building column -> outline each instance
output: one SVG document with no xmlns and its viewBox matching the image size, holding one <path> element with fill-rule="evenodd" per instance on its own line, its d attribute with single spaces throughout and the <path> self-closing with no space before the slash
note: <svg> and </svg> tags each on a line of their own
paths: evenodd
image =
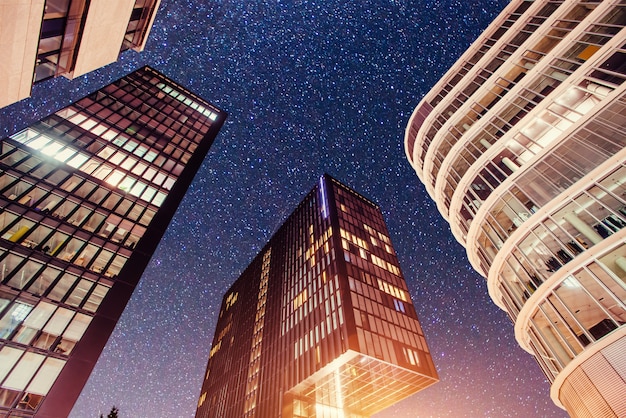
<svg viewBox="0 0 626 418">
<path fill-rule="evenodd" d="M 503 157 L 502 159 L 502 163 L 513 172 L 517 171 L 520 167 L 508 157 Z"/>
<path fill-rule="evenodd" d="M 623 271 L 626 272 L 626 257 L 622 256 L 619 256 L 615 261 L 616 265 Z"/>
<path fill-rule="evenodd" d="M 604 239 L 596 231 L 585 222 L 578 217 L 574 212 L 570 212 L 565 214 L 563 218 L 573 226 L 577 230 L 594 244 L 600 243 Z"/>
</svg>

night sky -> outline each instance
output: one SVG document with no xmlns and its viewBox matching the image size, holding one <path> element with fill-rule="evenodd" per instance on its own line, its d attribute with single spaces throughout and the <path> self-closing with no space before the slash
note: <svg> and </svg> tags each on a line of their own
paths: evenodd
<svg viewBox="0 0 626 418">
<path fill-rule="evenodd" d="M 385 411 L 376 417 L 566 417 L 549 399 L 549 385 L 536 362 L 515 343 L 512 322 L 488 297 L 485 280 L 471 269 L 463 248 L 457 243 L 405 157 L 403 146 L 404 130 L 414 107 L 506 4 L 505 0 L 438 1 L 384 0 L 238 0 L 163 0 L 145 52 L 124 52 L 119 62 L 71 82 L 61 78 L 35 86 L 32 98 L 0 111 L 2 137 L 145 64 L 150 65 L 229 113 L 229 117 L 197 175 L 105 349 L 70 417 L 96 417 L 117 405 L 121 417 L 193 417 L 223 294 L 325 171 L 380 204 L 441 379 L 439 383 Z"/>
</svg>

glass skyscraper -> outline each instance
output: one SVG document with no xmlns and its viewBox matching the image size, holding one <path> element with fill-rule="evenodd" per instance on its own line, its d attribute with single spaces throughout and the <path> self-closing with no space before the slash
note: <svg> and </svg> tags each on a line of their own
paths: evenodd
<svg viewBox="0 0 626 418">
<path fill-rule="evenodd" d="M 15 417 L 59 417 L 68 415 L 173 215 L 226 117 L 225 113 L 154 70 L 146 66 L 1 141 L 0 157 L 0 415 Z"/>
<path fill-rule="evenodd" d="M 438 378 L 433 362 L 380 210 L 377 205 L 325 174 L 227 292 L 223 299 L 196 414 L 197 418 L 220 417 L 368 417 L 404 398 L 437 382 Z"/>
<path fill-rule="evenodd" d="M 573 417 L 626 417 L 626 58 L 626 4 L 622 1 L 514 0 L 506 8 L 417 106 L 406 128 L 405 147 L 407 157 L 457 239 L 466 249 L 473 267 L 486 278 L 492 300 L 510 315 L 518 343 L 535 357 L 551 384 L 551 399 Z"/>
</svg>

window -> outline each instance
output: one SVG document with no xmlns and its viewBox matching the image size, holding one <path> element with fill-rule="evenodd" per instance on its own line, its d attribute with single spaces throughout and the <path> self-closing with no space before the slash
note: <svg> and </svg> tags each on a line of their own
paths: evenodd
<svg viewBox="0 0 626 418">
<path fill-rule="evenodd" d="M 33 306 L 24 302 L 16 301 L 8 310 L 0 320 L 0 338 L 8 338 L 13 332 L 24 320 L 32 310 Z"/>
<path fill-rule="evenodd" d="M 14 341 L 24 344 L 30 344 L 33 338 L 34 338 L 38 331 L 42 329 L 54 311 L 56 307 L 50 303 L 40 302 L 36 308 L 32 310 L 21 326 L 18 332 L 13 338 Z"/>
<path fill-rule="evenodd" d="M 419 359 L 418 352 L 412 349 L 405 347 L 403 347 L 403 352 L 405 356 L 406 361 L 408 361 L 411 365 L 418 366 L 419 366 Z"/>
<path fill-rule="evenodd" d="M 33 262 L 29 260 L 18 270 L 8 282 L 7 284 L 12 287 L 22 289 L 26 286 L 43 265 L 38 263 Z"/>
<path fill-rule="evenodd" d="M 399 312 L 406 313 L 404 303 L 394 298 L 393 300 L 395 309 Z"/>
<path fill-rule="evenodd" d="M 23 352 L 17 349 L 4 346 L 0 351 L 0 382 L 4 379 L 18 360 Z"/>
<path fill-rule="evenodd" d="M 83 335 L 91 321 L 92 317 L 78 313 L 67 327 L 61 339 L 54 349 L 56 352 L 68 355 L 70 352 Z"/>
<path fill-rule="evenodd" d="M 26 386 L 46 357 L 42 355 L 30 352 L 26 352 L 19 362 L 19 367 L 17 367 L 12 371 L 2 385 L 15 390 L 24 390 Z"/>
<path fill-rule="evenodd" d="M 37 374 L 30 384 L 27 389 L 28 392 L 39 395 L 46 395 L 65 364 L 65 361 L 52 358 L 47 358 Z M 37 407 L 31 401 L 30 405 L 33 410 Z"/>
<path fill-rule="evenodd" d="M 59 274 L 61 271 L 51 267 L 47 267 L 37 278 L 29 288 L 28 291 L 36 295 L 43 295 L 47 291 L 49 287 Z"/>
<path fill-rule="evenodd" d="M 88 293 L 91 289 L 93 285 L 92 281 L 85 279 L 81 279 L 80 281 L 73 290 L 70 295 L 67 299 L 66 304 L 77 307 L 81 305 L 83 301 L 86 297 Z"/>
<path fill-rule="evenodd" d="M 65 273 L 56 284 L 52 290 L 48 295 L 49 298 L 56 301 L 60 301 L 64 298 L 66 294 L 69 289 L 77 279 L 77 277 L 69 273 Z"/>
<path fill-rule="evenodd" d="M 294 298 L 293 303 L 293 309 L 294 311 L 300 307 L 305 303 L 308 298 L 307 289 L 305 289 L 301 292 Z"/>
<path fill-rule="evenodd" d="M 84 309 L 92 312 L 96 312 L 99 306 L 110 287 L 100 284 L 98 284 L 91 294 L 89 298 L 83 307 Z"/>
</svg>

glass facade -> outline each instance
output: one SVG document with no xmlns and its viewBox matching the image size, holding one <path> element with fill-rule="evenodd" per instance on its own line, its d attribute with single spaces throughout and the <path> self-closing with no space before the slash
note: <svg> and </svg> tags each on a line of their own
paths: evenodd
<svg viewBox="0 0 626 418">
<path fill-rule="evenodd" d="M 90 11 L 90 2 L 85 0 L 46 0 L 45 4 L 33 83 L 61 75 L 67 75 L 71 73 L 77 50 L 80 46 L 81 31 Z M 160 0 L 132 0 L 134 3 L 132 12 L 120 51 L 142 47 L 146 36 L 150 29 L 154 14 L 160 4 Z"/>
<path fill-rule="evenodd" d="M 380 211 L 376 205 L 325 174 L 224 297 L 198 405 L 197 417 L 275 416 L 281 412 L 283 417 L 367 417 L 436 382 L 438 377 Z"/>
<path fill-rule="evenodd" d="M 124 40 L 121 49 L 123 51 L 129 49 L 142 50 L 149 32 L 151 28 L 154 16 L 160 4 L 160 0 L 135 0 L 132 13 L 125 33 Z"/>
<path fill-rule="evenodd" d="M 487 278 L 491 299 L 509 314 L 515 325 L 516 337 L 522 347 L 534 355 L 551 383 L 553 400 L 575 417 L 625 415 L 626 385 L 623 380 L 626 337 L 626 166 L 626 85 L 626 5 L 620 1 L 513 1 L 451 70 L 418 105 L 407 127 L 404 146 L 408 158 L 449 224 L 455 236 L 466 248 L 473 267 Z M 601 358 L 606 363 L 601 376 L 588 372 Z M 621 350 L 621 357 L 609 354 Z"/>
<path fill-rule="evenodd" d="M 27 14 L 31 16 L 29 21 L 19 21 L 8 38 L 20 39 L 24 30 L 35 42 L 32 49 L 24 47 L 23 42 L 13 45 L 3 45 L 16 53 L 15 57 L 21 56 L 24 63 L 12 63 L 13 68 L 0 71 L 0 85 L 3 81 L 15 83 L 11 78 L 17 70 L 23 74 L 24 79 L 32 78 L 33 83 L 59 76 L 72 78 L 115 61 L 120 52 L 130 49 L 142 51 L 160 4 L 160 0 L 111 0 L 107 3 L 91 2 L 87 0 L 43 0 L 39 2 L 23 2 L 5 6 L 8 25 L 12 14 L 22 15 Z M 13 92 L 1 92 L 0 103 L 7 105 L 27 97 L 28 95 L 13 96 Z M 89 50 L 100 45 L 99 49 L 106 50 L 105 61 L 101 61 Z M 41 15 L 40 21 L 31 17 Z M 28 9 L 24 9 L 26 3 L 31 3 Z M 105 30 L 101 29 L 100 25 L 105 25 Z M 27 23 L 29 28 L 22 27 Z"/>
<path fill-rule="evenodd" d="M 68 394 L 77 398 L 90 370 L 85 373 L 85 360 L 95 362 L 180 200 L 225 118 L 224 113 L 153 70 L 144 67 L 3 140 L 0 151 L 0 367 L 0 412 L 12 416 L 66 416 L 74 403 L 68 403 Z"/>
</svg>

